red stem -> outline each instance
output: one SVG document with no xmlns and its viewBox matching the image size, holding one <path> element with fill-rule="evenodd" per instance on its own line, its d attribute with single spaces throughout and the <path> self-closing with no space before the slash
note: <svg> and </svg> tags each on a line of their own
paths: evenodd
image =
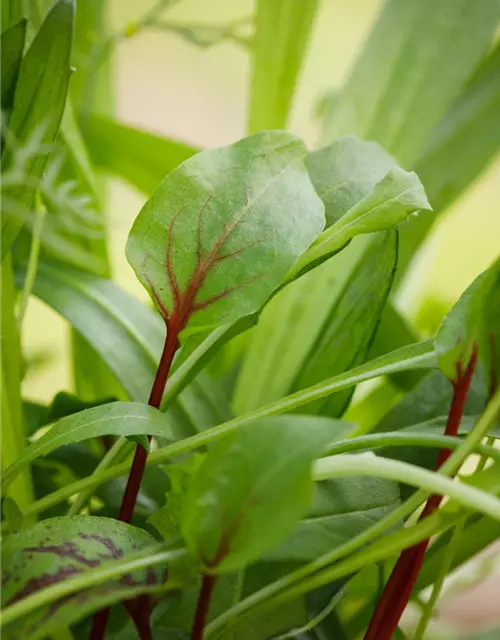
<svg viewBox="0 0 500 640">
<path fill-rule="evenodd" d="M 208 613 L 210 602 L 216 581 L 216 575 L 204 574 L 202 578 L 202 585 L 201 587 L 191 634 L 191 640 L 203 640 L 204 630 Z"/>
<path fill-rule="evenodd" d="M 179 332 L 175 323 L 169 323 L 163 351 L 149 397 L 148 404 L 156 408 L 160 407 L 161 402 L 174 356 L 179 346 L 178 337 Z M 129 523 L 132 518 L 145 469 L 148 453 L 142 445 L 137 445 L 120 510 L 118 520 Z M 89 640 L 103 640 L 106 630 L 109 613 L 109 608 L 101 611 L 95 615 Z M 140 625 L 143 627 L 139 630 L 141 640 L 148 640 L 149 626 Z M 151 435 L 147 439 L 151 442 Z M 148 632 L 144 632 L 147 626 Z"/>
<path fill-rule="evenodd" d="M 395 565 L 370 621 L 363 640 L 390 640 L 395 632 L 402 614 L 407 605 L 421 569 L 430 540 L 427 539 L 403 551 Z M 477 349 L 475 348 L 464 374 L 459 363 L 457 365 L 457 376 L 453 384 L 454 391 L 444 435 L 457 436 L 466 401 L 477 360 Z M 439 495 L 431 495 L 428 500 L 418 520 L 422 520 L 438 509 L 443 497 Z M 451 449 L 441 449 L 434 469 L 438 470 L 451 454 Z"/>
</svg>

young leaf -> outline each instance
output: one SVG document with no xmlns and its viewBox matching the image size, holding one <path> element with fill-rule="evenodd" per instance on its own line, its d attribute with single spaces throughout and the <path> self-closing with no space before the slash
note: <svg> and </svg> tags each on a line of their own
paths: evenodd
<svg viewBox="0 0 500 640">
<path fill-rule="evenodd" d="M 497 265 L 481 273 L 465 291 L 443 321 L 434 342 L 439 359 L 439 364 L 441 369 L 449 379 L 454 380 L 457 376 L 459 367 L 465 369 L 469 363 L 473 350 L 483 335 L 485 308 L 497 275 L 497 270 L 500 266 L 500 260 Z M 484 350 L 481 348 L 481 357 Z"/>
<path fill-rule="evenodd" d="M 29 156 L 23 168 L 26 174 L 26 180 L 23 184 L 4 189 L 3 197 L 16 203 L 20 207 L 31 208 L 37 187 L 47 162 L 48 150 L 56 139 L 64 109 L 67 95 L 70 73 L 69 61 L 72 41 L 74 6 L 73 0 L 58 0 L 48 14 L 21 63 L 9 126 L 11 138 L 3 160 L 6 168 L 12 160 L 12 154 L 16 148 L 36 139 L 39 148 Z M 3 216 L 2 227 L 2 259 L 10 249 L 22 226 L 22 219 L 16 215 Z"/>
<path fill-rule="evenodd" d="M 2 604 L 4 609 L 44 589 L 107 563 L 124 558 L 128 555 L 155 546 L 155 540 L 145 531 L 112 519 L 85 516 L 48 519 L 18 533 L 10 535 L 3 545 L 2 554 L 2 569 L 3 575 Z M 107 604 L 132 597 L 162 585 L 165 579 L 163 568 L 150 568 L 127 573 L 112 580 L 108 579 L 99 584 L 62 597 L 50 605 L 42 606 L 3 628 L 3 637 L 13 640 L 22 637 L 33 639 L 44 638 L 60 628 L 64 627 Z"/>
<path fill-rule="evenodd" d="M 326 223 L 328 227 L 337 221 L 364 198 L 371 194 L 377 183 L 383 179 L 396 162 L 381 146 L 375 143 L 362 141 L 351 134 L 338 139 L 331 144 L 318 150 L 308 153 L 306 165 L 317 192 L 325 204 Z"/>
<path fill-rule="evenodd" d="M 330 313 L 323 326 L 323 330 L 312 347 L 304 364 L 292 387 L 294 391 L 308 387 L 336 374 L 350 369 L 364 362 L 383 309 L 390 291 L 397 263 L 397 232 L 379 233 L 374 238 L 366 240 L 366 247 L 361 260 L 357 262 L 350 277 L 335 304 L 331 306 Z M 350 390 L 309 406 L 307 412 L 333 416 L 341 415 L 351 395 Z"/>
<path fill-rule="evenodd" d="M 104 435 L 118 435 L 123 436 L 140 435 L 152 435 L 162 437 L 172 441 L 176 439 L 174 427 L 166 416 L 157 410 L 144 404 L 137 403 L 116 402 L 88 409 L 60 419 L 48 432 L 29 446 L 24 452 L 3 474 L 2 479 L 5 486 L 18 474 L 22 467 L 38 457 L 46 455 L 58 447 L 79 442 Z"/>
<path fill-rule="evenodd" d="M 254 132 L 266 129 L 280 129 L 286 126 L 295 88 L 318 4 L 318 0 L 258 0 L 256 15 L 256 32 L 254 46 L 252 84 L 249 131 Z"/>
<path fill-rule="evenodd" d="M 181 142 L 175 141 L 144 130 L 134 128 L 106 117 L 95 115 L 87 115 L 85 122 L 85 138 L 92 161 L 94 165 L 108 172 L 119 176 L 141 191 L 150 194 L 167 174 L 200 150 Z"/>
<path fill-rule="evenodd" d="M 290 267 L 324 227 L 324 207 L 314 190 L 304 165 L 305 147 L 301 141 L 286 132 L 261 132 L 224 148 L 202 152 L 185 162 L 167 176 L 141 211 L 132 228 L 127 245 L 127 258 L 167 322 L 169 329 L 176 332 L 221 324 L 236 320 L 259 309 L 278 286 Z"/>
<path fill-rule="evenodd" d="M 305 270 L 308 266 L 337 252 L 354 237 L 358 235 L 389 229 L 394 227 L 419 211 L 431 209 L 422 185 L 415 172 L 406 172 L 395 165 L 384 178 L 376 185 L 372 192 L 347 211 L 342 217 L 318 237 L 307 252 L 300 258 L 292 270 L 289 277 L 296 275 Z"/>
<path fill-rule="evenodd" d="M 337 102 L 327 126 L 326 139 L 331 140 L 347 133 L 354 133 L 361 137 L 379 142 L 405 166 L 411 166 L 424 150 L 432 131 L 459 95 L 486 52 L 494 36 L 500 13 L 498 0 L 486 0 L 480 3 L 463 0 L 442 0 L 437 4 L 431 0 L 412 1 L 388 0 L 385 5 Z"/>
<path fill-rule="evenodd" d="M 285 417 L 264 420 L 237 431 L 213 447 L 190 483 L 183 510 L 182 530 L 191 552 L 208 571 L 230 571 L 251 563 L 271 549 L 292 530 L 297 521 L 307 509 L 312 492 L 311 467 L 313 461 L 335 437 L 329 421 L 304 419 L 291 422 Z"/>
</svg>

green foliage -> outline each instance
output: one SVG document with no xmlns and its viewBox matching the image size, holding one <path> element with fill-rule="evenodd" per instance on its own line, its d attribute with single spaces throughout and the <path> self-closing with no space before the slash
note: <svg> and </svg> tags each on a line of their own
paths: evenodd
<svg viewBox="0 0 500 640">
<path fill-rule="evenodd" d="M 90 569 L 124 558 L 138 551 L 154 547 L 156 541 L 143 530 L 109 519 L 84 516 L 46 520 L 9 537 L 2 550 L 5 581 L 2 591 L 2 607 L 13 607 L 24 599 L 40 594 L 46 586 L 54 586 L 69 578 L 81 575 Z M 34 607 L 29 616 L 24 616 L 4 628 L 5 637 L 14 639 L 21 633 L 31 638 L 42 638 L 54 631 L 79 619 L 100 606 L 139 594 L 163 583 L 163 573 L 160 569 L 125 573 L 116 579 L 93 586 L 71 595 L 64 595 L 50 605 Z"/>
<path fill-rule="evenodd" d="M 266 129 L 280 129 L 286 127 L 299 72 L 301 68 L 318 3 L 317 0 L 258 0 L 255 20 L 257 29 L 254 44 L 252 84 L 249 125 L 250 133 Z M 277 31 L 276 25 L 281 25 Z"/>
<path fill-rule="evenodd" d="M 10 140 L 3 154 L 3 161 L 6 167 L 15 163 L 15 150 L 31 141 L 35 140 L 36 147 L 24 166 L 13 166 L 19 175 L 17 184 L 4 186 L 2 195 L 4 202 L 4 212 L 9 207 L 10 211 L 2 222 L 2 260 L 9 251 L 23 224 L 25 208 L 31 209 L 35 198 L 35 194 L 53 144 L 56 139 L 66 102 L 70 73 L 69 61 L 71 52 L 74 10 L 73 0 L 59 0 L 52 8 L 21 62 L 9 125 Z"/>
<path fill-rule="evenodd" d="M 137 275 L 150 294 L 162 315 L 180 323 L 181 330 L 212 326 L 236 320 L 257 310 L 277 287 L 292 264 L 317 236 L 324 225 L 323 207 L 309 180 L 304 164 L 305 148 L 299 140 L 287 133 L 269 132 L 252 136 L 228 147 L 200 153 L 183 163 L 165 178 L 141 211 L 134 224 L 127 245 L 127 256 Z M 308 216 L 302 216 L 306 208 Z"/>
<path fill-rule="evenodd" d="M 182 521 L 182 530 L 191 551 L 206 571 L 228 571 L 241 568 L 259 558 L 292 531 L 297 521 L 307 508 L 312 494 L 311 464 L 332 439 L 330 422 L 306 419 L 289 424 L 284 417 L 264 420 L 255 425 L 242 428 L 213 447 L 188 486 Z M 272 526 L 265 527 L 265 522 L 272 522 Z"/>
<path fill-rule="evenodd" d="M 223 25 L 176 21 L 164 16 L 173 0 L 158 0 L 143 15 L 113 34 L 106 30 L 107 2 L 79 4 L 73 39 L 74 4 L 71 0 L 2 2 L 2 417 L 2 632 L 7 639 L 68 638 L 102 638 L 178 639 L 361 638 L 395 554 L 434 537 L 410 599 L 432 585 L 436 595 L 446 574 L 469 561 L 499 537 L 500 455 L 493 443 L 500 435 L 500 264 L 498 260 L 471 284 L 448 314 L 434 338 L 424 340 L 391 296 L 436 218 L 484 170 L 499 149 L 499 47 L 493 41 L 500 17 L 500 2 L 387 0 L 346 82 L 322 108 L 322 147 L 312 150 L 287 130 L 319 3 L 315 0 L 257 0 L 254 15 Z M 113 50 L 119 44 L 149 28 L 174 34 L 201 48 L 239 45 L 250 60 L 249 136 L 210 151 L 117 121 L 112 115 Z M 40 402 L 26 397 L 21 384 L 30 360 L 22 318 L 32 295 L 40 299 L 70 325 L 72 387 Z M 106 179 L 115 175 L 146 196 L 130 233 L 125 255 L 154 305 L 141 302 L 116 283 L 111 270 Z M 417 521 L 417 514 L 429 495 L 449 497 L 439 509 Z M 460 383 L 478 353 L 478 363 L 469 388 Z M 360 384 L 379 379 L 380 386 L 360 397 Z M 104 607 L 113 607 L 107 631 L 104 614 L 92 619 Z M 432 599 L 419 628 L 422 632 L 431 613 Z M 77 70 L 70 86 L 70 60 Z"/>
</svg>

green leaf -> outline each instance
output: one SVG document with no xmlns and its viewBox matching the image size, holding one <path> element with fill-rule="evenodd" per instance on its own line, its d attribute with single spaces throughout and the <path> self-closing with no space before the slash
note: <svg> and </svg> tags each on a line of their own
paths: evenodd
<svg viewBox="0 0 500 640">
<path fill-rule="evenodd" d="M 361 259 L 356 264 L 342 292 L 331 305 L 328 317 L 299 374 L 292 387 L 294 391 L 308 387 L 335 374 L 351 369 L 364 361 L 380 319 L 381 314 L 390 291 L 397 263 L 397 233 L 393 232 L 379 234 L 366 242 L 366 249 Z M 341 415 L 352 393 L 348 392 L 324 400 L 308 407 L 308 412 L 334 416 Z"/>
<path fill-rule="evenodd" d="M 2 227 L 2 259 L 10 249 L 23 224 L 22 218 L 16 214 L 18 209 L 31 209 L 37 187 L 43 173 L 48 157 L 47 148 L 52 146 L 55 141 L 64 110 L 68 89 L 70 70 L 69 63 L 72 41 L 74 6 L 73 0 L 59 0 L 50 11 L 22 61 L 17 82 L 10 124 L 11 142 L 5 151 L 4 166 L 8 167 L 14 160 L 15 149 L 36 142 L 36 148 L 28 157 L 22 169 L 25 173 L 25 182 L 4 189 L 3 198 L 12 202 L 15 210 L 3 218 Z"/>
<path fill-rule="evenodd" d="M 435 127 L 458 97 L 490 45 L 498 25 L 500 6 L 498 0 L 486 0 L 480 3 L 463 0 L 443 0 L 437 4 L 431 0 L 413 1 L 389 0 L 385 5 L 337 102 L 327 127 L 326 138 L 332 140 L 347 133 L 354 133 L 361 137 L 379 142 L 405 166 L 410 166 L 423 152 Z"/>
<path fill-rule="evenodd" d="M 250 132 L 273 128 L 282 129 L 286 126 L 299 73 L 301 69 L 317 6 L 317 0 L 258 0 L 256 15 L 256 32 L 253 49 L 253 65 L 249 128 Z"/>
<path fill-rule="evenodd" d="M 10 111 L 13 105 L 14 95 L 23 53 L 26 33 L 26 19 L 22 20 L 4 30 L 1 35 L 1 106 L 2 112 L 6 111 Z"/>
<path fill-rule="evenodd" d="M 434 223 L 437 215 L 454 202 L 488 165 L 500 148 L 500 121 L 497 115 L 500 110 L 500 46 L 498 46 L 477 69 L 463 92 L 433 131 L 424 152 L 415 164 L 415 170 L 425 187 L 429 199 L 436 214 L 421 216 L 412 220 L 407 228 L 402 229 L 400 267 L 403 272 Z"/>
<path fill-rule="evenodd" d="M 497 268 L 500 274 L 500 260 L 497 265 L 481 273 L 465 291 L 443 321 L 434 342 L 439 358 L 439 364 L 441 369 L 450 380 L 454 380 L 459 374 L 459 368 L 464 371 L 471 358 L 474 347 L 481 338 L 484 326 L 484 313 L 488 299 L 497 275 Z"/>
<path fill-rule="evenodd" d="M 199 151 L 199 150 L 181 142 L 176 141 L 139 129 L 128 126 L 106 117 L 95 115 L 87 115 L 85 122 L 85 138 L 92 161 L 94 165 L 106 171 L 119 176 L 138 189 L 148 194 L 154 190 L 167 173 Z"/>
<path fill-rule="evenodd" d="M 177 331 L 185 329 L 192 330 L 234 321 L 259 309 L 278 286 L 292 264 L 317 236 L 324 224 L 324 208 L 313 188 L 304 165 L 305 147 L 298 139 L 284 132 L 264 132 L 247 138 L 227 147 L 200 153 L 185 162 L 166 177 L 141 211 L 132 228 L 127 245 L 127 258 L 169 325 Z"/>
<path fill-rule="evenodd" d="M 109 404 L 96 407 L 82 411 L 60 419 L 48 432 L 29 446 L 23 453 L 3 474 L 2 479 L 6 486 L 20 471 L 24 466 L 38 457 L 46 455 L 58 447 L 83 441 L 88 439 L 105 435 L 118 435 L 123 436 L 140 435 L 152 435 L 162 437 L 172 441 L 176 439 L 175 427 L 165 415 L 153 408 L 141 403 L 114 402 Z"/>
<path fill-rule="evenodd" d="M 155 545 L 155 540 L 145 531 L 113 519 L 83 516 L 48 519 L 9 537 L 3 544 L 2 555 L 2 566 L 4 585 L 2 589 L 2 604 L 4 608 L 18 603 L 23 599 L 42 590 L 48 586 L 57 584 L 110 562 L 122 559 L 136 551 L 146 549 Z M 65 627 L 107 604 L 138 595 L 162 584 L 164 580 L 162 569 L 150 569 L 123 574 L 112 580 L 104 580 L 99 584 L 62 597 L 51 604 L 37 608 L 3 628 L 3 637 L 13 640 L 21 636 L 34 640 L 46 637 L 58 629 Z"/>
<path fill-rule="evenodd" d="M 182 530 L 191 552 L 208 571 L 231 571 L 254 561 L 271 549 L 287 535 L 307 509 L 312 494 L 311 464 L 313 460 L 335 436 L 328 420 L 302 418 L 291 421 L 286 417 L 269 419 L 239 430 L 213 447 L 209 452 L 189 486 L 183 512 Z M 265 526 L 266 521 L 273 526 Z"/>
<path fill-rule="evenodd" d="M 1 21 L 0 23 L 5 30 L 13 24 L 19 22 L 23 17 L 23 3 L 16 0 L 3 0 L 1 4 Z"/>
<path fill-rule="evenodd" d="M 371 432 L 377 433 L 397 431 L 418 424 L 422 424 L 448 414 L 453 394 L 453 389 L 448 379 L 439 371 L 434 371 L 425 376 L 421 382 L 384 416 Z M 463 415 L 468 416 L 475 416 L 481 413 L 485 405 L 486 397 L 484 379 L 477 373 L 473 378 Z"/>
<path fill-rule="evenodd" d="M 294 561 L 308 562 L 313 560 L 360 533 L 384 517 L 399 504 L 399 489 L 396 483 L 379 479 L 360 477 L 352 478 L 333 479 L 316 484 L 313 504 L 306 518 L 299 522 L 291 535 L 265 557 L 271 561 L 296 560 Z"/>
<path fill-rule="evenodd" d="M 292 276 L 298 274 L 311 264 L 337 252 L 348 242 L 357 235 L 390 229 L 407 219 L 411 215 L 416 213 L 420 210 L 431 210 L 422 184 L 414 172 L 406 172 L 395 165 L 384 178 L 376 184 L 372 192 L 347 211 L 344 215 L 318 237 L 307 252 L 298 261 L 291 272 Z"/>
<path fill-rule="evenodd" d="M 353 242 L 333 260 L 329 260 L 290 284 L 276 295 L 264 309 L 245 354 L 235 393 L 235 406 L 238 412 L 245 412 L 290 392 L 293 383 L 300 374 L 309 354 L 325 327 L 337 302 L 345 291 L 348 296 L 348 283 L 369 249 L 370 240 L 360 239 Z M 383 179 L 394 162 L 377 144 L 361 141 L 353 136 L 347 136 L 320 150 L 309 154 L 306 161 L 311 179 L 325 205 L 328 224 L 336 220 L 340 225 L 344 216 L 371 195 L 378 182 Z M 278 361 L 282 363 L 278 369 L 274 364 Z"/>
<path fill-rule="evenodd" d="M 316 151 L 310 152 L 307 157 L 306 164 L 315 188 L 325 205 L 325 212 L 328 227 L 336 222 L 363 199 L 371 194 L 377 183 L 382 180 L 397 162 L 378 144 L 361 140 L 352 135 L 348 135 L 338 139 L 331 144 Z"/>
</svg>

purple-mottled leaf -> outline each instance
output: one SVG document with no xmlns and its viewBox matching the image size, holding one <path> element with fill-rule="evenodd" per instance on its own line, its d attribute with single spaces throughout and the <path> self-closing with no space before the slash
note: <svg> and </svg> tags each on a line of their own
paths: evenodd
<svg viewBox="0 0 500 640">
<path fill-rule="evenodd" d="M 106 563 L 122 560 L 128 555 L 154 546 L 156 542 L 150 534 L 138 528 L 112 519 L 88 516 L 74 516 L 48 519 L 8 537 L 2 548 L 2 608 L 6 608 L 50 586 L 83 574 Z M 5 640 L 44 638 L 58 628 L 66 626 L 107 605 L 160 587 L 165 582 L 165 567 L 155 567 L 124 574 L 113 580 L 109 580 L 63 597 L 49 605 L 40 607 L 3 628 L 2 635 Z"/>
</svg>

